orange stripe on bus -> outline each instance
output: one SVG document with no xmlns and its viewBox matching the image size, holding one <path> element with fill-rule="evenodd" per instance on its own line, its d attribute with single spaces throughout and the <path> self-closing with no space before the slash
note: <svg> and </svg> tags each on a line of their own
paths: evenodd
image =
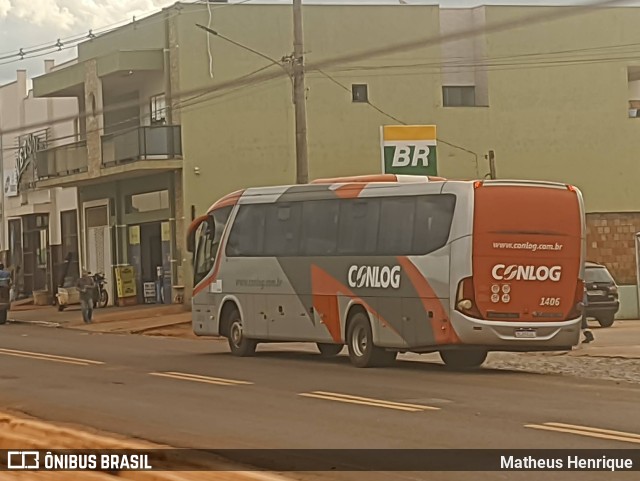
<svg viewBox="0 0 640 481">
<path fill-rule="evenodd" d="M 221 208 L 235 205 L 238 201 L 244 192 L 244 190 L 239 190 L 228 194 L 217 201 L 208 209 L 207 213 L 211 213 L 215 210 Z"/>
<path fill-rule="evenodd" d="M 337 196 L 343 199 L 351 199 L 359 197 L 359 196 L 362 191 L 367 185 L 365 182 L 360 184 L 346 184 L 336 188 L 334 192 L 335 192 Z"/>
<path fill-rule="evenodd" d="M 397 258 L 418 294 L 421 300 L 426 312 L 432 311 L 434 314 L 430 321 L 435 340 L 437 344 L 452 344 L 461 342 L 454 329 L 447 314 L 435 292 L 424 276 L 412 262 L 406 257 L 399 257 Z"/>
<path fill-rule="evenodd" d="M 315 304 L 315 299 L 325 296 L 331 296 L 336 298 L 336 306 L 338 306 L 337 299 L 339 295 L 344 295 L 349 297 L 360 304 L 371 314 L 378 319 L 386 327 L 390 329 L 399 336 L 402 337 L 399 332 L 374 309 L 367 303 L 354 293 L 347 287 L 317 265 L 312 264 L 311 269 L 312 285 L 312 289 L 314 300 L 314 309 L 320 311 L 320 309 Z M 338 338 L 332 336 L 336 342 L 341 342 L 339 311 L 338 312 L 338 317 L 334 319 L 329 319 L 331 329 L 325 320 L 325 324 L 330 333 L 337 328 L 338 332 Z M 327 305 L 322 305 L 323 309 Z"/>
</svg>

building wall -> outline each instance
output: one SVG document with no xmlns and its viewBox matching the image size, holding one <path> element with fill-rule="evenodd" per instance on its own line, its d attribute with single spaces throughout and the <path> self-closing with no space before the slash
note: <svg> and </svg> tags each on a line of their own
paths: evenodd
<svg viewBox="0 0 640 481">
<path fill-rule="evenodd" d="M 195 204 L 197 213 L 202 213 L 214 200 L 231 191 L 253 185 L 295 183 L 295 140 L 291 82 L 285 75 L 275 80 L 203 97 L 180 111 L 183 132 L 185 203 L 186 211 Z M 306 81 L 310 178 L 380 171 L 379 129 L 382 124 L 397 123 L 364 103 L 353 103 L 349 90 L 353 83 L 368 83 L 370 101 L 410 123 L 431 123 L 436 121 L 437 100 L 440 96 L 440 79 L 435 76 L 426 78 L 413 75 L 402 78 L 402 88 L 398 88 L 398 78 L 382 76 L 367 70 L 352 72 L 339 68 L 326 71 L 345 88 L 318 72 L 309 71 Z M 434 6 L 331 6 L 309 5 L 304 10 L 306 63 L 319 61 L 335 56 L 415 39 L 417 32 L 438 32 L 438 8 Z M 206 37 L 194 27 L 199 11 L 185 7 L 179 18 L 178 42 L 180 46 L 179 80 L 181 90 L 189 90 L 238 78 L 269 64 L 266 60 L 215 37 L 211 39 L 214 79 L 209 77 Z M 215 11 L 212 27 L 234 40 L 278 59 L 292 51 L 291 9 L 285 5 L 239 5 Z M 439 58 L 438 48 L 425 48 L 401 55 L 387 56 L 375 61 L 385 63 L 408 62 L 417 57 Z M 373 63 L 368 59 L 355 66 L 363 66 Z M 279 72 L 275 66 L 268 72 Z M 267 24 L 270 28 L 254 28 Z"/>
<path fill-rule="evenodd" d="M 583 191 L 587 212 L 614 212 L 637 211 L 640 204 L 640 193 L 635 185 L 635 175 L 640 172 L 635 154 L 640 148 L 640 123 L 635 119 L 628 118 L 627 56 L 623 55 L 621 61 L 614 61 L 615 55 L 602 47 L 640 42 L 640 31 L 636 28 L 640 18 L 640 9 L 636 8 L 596 9 L 590 13 L 536 25 L 531 25 L 487 36 L 489 57 L 512 57 L 507 66 L 489 71 L 490 97 L 490 136 L 495 147 L 500 176 L 555 180 L 575 184 Z M 541 8 L 487 7 L 487 22 L 501 22 L 550 10 Z M 574 58 L 573 64 L 560 63 L 542 68 L 523 67 L 524 55 L 533 52 L 542 52 L 536 63 L 558 60 L 551 52 L 575 50 L 563 57 Z M 577 64 L 574 59 L 588 56 L 586 61 Z M 579 53 L 577 49 L 600 49 Z M 607 61 L 588 60 L 607 57 Z"/>
<path fill-rule="evenodd" d="M 9 249 L 8 228 L 8 221 L 32 214 L 49 214 L 48 235 L 51 275 L 56 283 L 63 266 L 62 238 L 60 212 L 77 209 L 76 192 L 75 188 L 56 188 L 40 190 L 24 190 L 14 197 L 3 193 L 7 177 L 16 170 L 16 155 L 19 136 L 47 129 L 48 146 L 55 146 L 76 141 L 78 122 L 74 121 L 55 123 L 51 122 L 54 118 L 74 116 L 78 111 L 76 99 L 48 99 L 34 98 L 29 88 L 29 82 L 26 70 L 18 70 L 16 81 L 0 87 L 0 131 L 11 131 L 2 134 L 0 158 L 0 176 L 3 188 L 2 199 L 2 214 L 0 238 L 0 250 L 5 252 Z M 45 67 L 49 72 L 53 66 L 52 62 L 46 61 Z M 32 126 L 39 123 L 38 127 Z"/>
</svg>

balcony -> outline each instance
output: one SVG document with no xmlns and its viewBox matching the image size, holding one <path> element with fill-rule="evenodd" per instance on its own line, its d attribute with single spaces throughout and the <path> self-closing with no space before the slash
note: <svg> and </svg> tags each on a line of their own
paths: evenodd
<svg viewBox="0 0 640 481">
<path fill-rule="evenodd" d="M 88 168 L 88 158 L 86 142 L 82 141 L 51 148 L 36 153 L 36 166 L 37 180 L 39 181 L 86 172 Z"/>
<path fill-rule="evenodd" d="M 181 134 L 180 126 L 174 125 L 160 125 L 156 126 L 142 126 L 115 133 L 103 135 L 101 139 L 102 143 L 102 161 L 103 167 L 108 167 L 140 160 L 153 161 L 171 160 L 182 157 Z"/>
</svg>

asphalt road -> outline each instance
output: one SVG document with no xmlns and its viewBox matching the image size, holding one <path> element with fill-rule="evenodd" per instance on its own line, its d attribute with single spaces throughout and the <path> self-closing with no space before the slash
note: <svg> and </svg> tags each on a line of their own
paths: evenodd
<svg viewBox="0 0 640 481">
<path fill-rule="evenodd" d="M 335 360 L 322 360 L 311 345 L 298 344 L 261 346 L 255 358 L 232 358 L 224 342 L 92 333 L 14 324 L 0 327 L 0 406 L 25 412 L 46 420 L 69 422 L 180 447 L 215 448 L 409 448 L 638 449 L 640 442 L 640 416 L 638 412 L 639 386 L 629 384 L 486 369 L 465 373 L 449 372 L 432 357 L 408 357 L 392 368 L 355 369 L 344 354 Z M 479 480 L 570 480 L 637 479 L 637 473 L 408 473 L 368 473 L 336 472 L 325 474 L 303 473 L 289 476 L 303 479 L 374 480 L 378 479 Z"/>
</svg>

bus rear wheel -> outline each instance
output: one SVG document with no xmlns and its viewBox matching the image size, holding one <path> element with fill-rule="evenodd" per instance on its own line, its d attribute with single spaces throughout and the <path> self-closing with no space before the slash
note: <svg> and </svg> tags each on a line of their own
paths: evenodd
<svg viewBox="0 0 640 481">
<path fill-rule="evenodd" d="M 232 354 L 241 357 L 245 357 L 253 355 L 255 352 L 257 344 L 255 340 L 248 339 L 244 336 L 243 325 L 239 311 L 235 308 L 229 312 L 229 313 L 225 320 L 226 323 L 229 327 L 227 333 L 228 343 Z"/>
<path fill-rule="evenodd" d="M 317 343 L 317 347 L 322 357 L 329 358 L 337 356 L 342 350 L 344 346 L 341 344 Z"/>
<path fill-rule="evenodd" d="M 358 312 L 352 317 L 347 334 L 348 348 L 350 360 L 353 365 L 360 368 L 389 365 L 395 361 L 397 353 L 392 351 L 388 351 L 374 345 L 372 331 L 368 316 L 362 312 Z"/>
<path fill-rule="evenodd" d="M 476 368 L 482 365 L 486 359 L 488 352 L 485 350 L 479 349 L 477 350 L 462 350 L 440 351 L 439 353 L 442 360 L 446 366 L 452 369 L 469 369 Z"/>
</svg>

